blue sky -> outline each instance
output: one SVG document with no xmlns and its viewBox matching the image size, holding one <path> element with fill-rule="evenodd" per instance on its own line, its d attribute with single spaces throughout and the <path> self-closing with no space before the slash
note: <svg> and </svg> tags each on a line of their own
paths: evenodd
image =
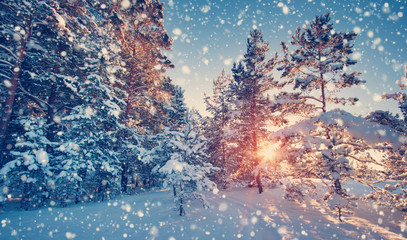
<svg viewBox="0 0 407 240">
<path fill-rule="evenodd" d="M 210 94 L 212 90 L 212 81 L 218 77 L 224 68 L 229 74 L 233 63 L 239 60 L 246 51 L 246 42 L 249 32 L 255 28 L 262 30 L 264 39 L 270 42 L 270 55 L 277 53 L 281 54 L 280 41 L 289 42 L 297 27 L 310 22 L 317 15 L 321 15 L 327 12 L 331 13 L 335 31 L 356 31 L 359 35 L 354 43 L 354 52 L 353 58 L 359 62 L 351 70 L 362 72 L 361 78 L 367 81 L 365 86 L 347 90 L 344 94 L 361 98 L 357 106 L 347 109 L 356 114 L 364 115 L 375 109 L 397 111 L 397 104 L 393 101 L 379 99 L 381 94 L 400 90 L 395 82 L 401 79 L 404 73 L 403 65 L 407 63 L 406 53 L 407 49 L 407 1 L 403 0 L 373 1 L 346 1 L 286 0 L 282 1 L 260 0 L 243 1 L 209 0 L 164 0 L 165 6 L 165 26 L 168 32 L 174 39 L 173 50 L 167 54 L 177 67 L 168 71 L 169 76 L 178 84 L 184 88 L 186 101 L 189 107 L 199 109 L 203 114 L 205 108 L 203 101 L 204 93 Z M 275 74 L 275 78 L 279 79 L 279 74 Z"/>
</svg>

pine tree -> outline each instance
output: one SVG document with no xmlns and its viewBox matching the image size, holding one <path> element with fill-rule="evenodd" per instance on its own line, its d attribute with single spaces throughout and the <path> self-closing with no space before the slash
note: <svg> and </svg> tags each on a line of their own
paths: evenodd
<svg viewBox="0 0 407 240">
<path fill-rule="evenodd" d="M 205 135 L 208 140 L 208 148 L 210 155 L 210 162 L 221 169 L 220 174 L 217 178 L 219 185 L 225 188 L 226 187 L 229 175 L 235 170 L 232 166 L 232 162 L 230 160 L 231 150 L 228 144 L 230 137 L 230 130 L 232 105 L 230 101 L 230 85 L 233 80 L 230 75 L 226 75 L 224 69 L 221 74 L 217 79 L 213 81 L 213 91 L 212 96 L 205 96 L 206 110 L 212 115 L 208 119 L 205 129 Z"/>
<path fill-rule="evenodd" d="M 288 103 L 298 102 L 293 105 L 295 111 L 299 106 L 306 110 L 302 112 L 304 117 L 311 117 L 319 111 L 323 113 L 327 112 L 327 103 L 341 104 L 354 103 L 359 99 L 355 98 L 341 98 L 334 95 L 342 89 L 365 83 L 357 77 L 361 74 L 357 72 L 346 73 L 347 67 L 357 63 L 349 57 L 353 52 L 353 44 L 350 42 L 356 39 L 356 33 L 344 33 L 334 31 L 329 12 L 322 16 L 317 16 L 308 26 L 298 27 L 292 38 L 291 44 L 297 48 L 291 52 L 283 41 L 281 44 L 284 55 L 279 68 L 282 72 L 282 78 L 288 79 L 284 84 L 293 86 L 294 93 L 289 93 L 292 98 Z M 336 123 L 327 125 L 324 121 L 312 122 L 318 126 L 314 131 L 305 133 L 297 138 L 297 143 L 305 148 L 301 150 L 297 147 L 291 146 L 286 158 L 297 168 L 308 174 L 331 180 L 333 192 L 341 196 L 345 196 L 342 187 L 342 170 L 341 164 L 347 163 L 349 168 L 349 160 L 345 160 L 350 152 L 345 149 L 351 146 L 353 140 L 356 145 L 357 139 L 347 139 L 345 146 L 337 154 L 336 147 L 343 137 L 340 132 L 343 126 Z M 319 175 L 319 169 L 330 172 L 330 176 Z M 302 152 L 306 157 L 299 158 L 298 152 Z M 313 142 L 319 143 L 321 147 L 315 146 Z M 320 116 L 324 119 L 324 113 Z"/>
<path fill-rule="evenodd" d="M 113 87 L 110 81 L 108 73 L 104 70 L 101 59 L 109 58 L 109 55 L 101 56 L 99 55 L 106 40 L 99 36 L 85 34 L 84 38 L 92 39 L 92 41 L 88 41 L 85 46 L 87 50 L 83 53 L 84 57 L 81 62 L 83 64 L 81 68 L 81 79 L 78 83 L 78 94 L 81 100 L 77 104 L 72 110 L 68 116 L 62 118 L 65 128 L 64 139 L 68 145 L 74 144 L 77 148 L 79 152 L 74 151 L 70 158 L 70 152 L 64 153 L 62 152 L 60 158 L 61 167 L 65 171 L 60 177 L 66 177 L 65 182 L 60 178 L 58 183 L 62 186 L 69 185 L 68 189 L 72 189 L 77 201 L 82 197 L 84 187 L 89 191 L 95 191 L 103 201 L 107 195 L 107 192 L 118 187 L 116 177 L 120 169 L 117 155 L 115 152 L 117 149 L 117 135 L 121 127 L 119 121 L 121 110 L 120 105 L 120 100 L 115 96 Z"/>
<path fill-rule="evenodd" d="M 383 167 L 381 163 L 371 155 L 372 151 L 376 151 L 386 154 L 392 153 L 402 145 L 399 140 L 403 136 L 397 133 L 387 126 L 367 121 L 360 117 L 356 117 L 351 114 L 341 110 L 336 109 L 319 115 L 307 120 L 304 120 L 272 134 L 271 138 L 281 143 L 280 150 L 285 153 L 280 156 L 280 162 L 285 161 L 292 165 L 292 176 L 299 179 L 310 178 L 318 178 L 329 183 L 329 190 L 324 198 L 330 206 L 338 210 L 339 218 L 341 220 L 342 210 L 348 207 L 352 198 L 343 187 L 343 183 L 349 179 L 353 179 L 366 184 L 372 186 L 372 181 L 367 178 L 365 173 L 359 172 L 363 169 L 354 169 L 354 167 L 363 164 L 368 164 L 372 168 Z M 375 182 L 379 175 L 375 175 Z"/>
<path fill-rule="evenodd" d="M 9 161 L 1 170 L 0 174 L 5 176 L 3 185 L 7 187 L 8 191 L 12 198 L 21 198 L 20 207 L 26 210 L 37 207 L 43 206 L 48 198 L 53 194 L 54 186 L 54 174 L 55 168 L 50 161 L 52 156 L 46 152 L 46 146 L 54 144 L 44 137 L 47 130 L 45 119 L 36 117 L 19 118 L 20 125 L 24 126 L 24 134 L 20 136 L 15 136 L 17 140 L 14 150 L 10 152 L 14 160 Z"/>
<path fill-rule="evenodd" d="M 19 6 L 12 2 L 4 3 L 6 13 L 1 15 L 5 20 L 2 25 L 5 30 L 14 24 L 21 25 L 17 28 L 11 29 L 5 37 L 4 44 L 11 48 L 24 49 L 20 59 L 16 63 L 15 71 L 12 77 L 17 84 L 13 94 L 8 90 L 6 105 L 10 108 L 9 123 L 6 124 L 7 113 L 3 122 L 13 137 L 8 138 L 7 152 L 1 156 L 11 156 L 4 163 L 10 161 L 14 163 L 13 156 L 24 156 L 28 154 L 26 148 L 13 148 L 13 141 L 17 141 L 27 134 L 25 127 L 27 121 L 35 122 L 39 129 L 37 139 L 41 139 L 42 144 L 32 145 L 31 152 L 46 151 L 47 155 L 47 168 L 53 170 L 43 174 L 43 179 L 56 176 L 58 162 L 56 159 L 55 148 L 59 146 L 61 129 L 61 118 L 69 112 L 76 104 L 78 99 L 76 91 L 78 79 L 70 75 L 66 69 L 76 70 L 73 63 L 76 60 L 72 43 L 74 36 L 66 24 L 67 20 L 67 15 L 57 2 L 34 1 L 25 1 Z M 14 44 L 9 34 L 14 31 L 14 40 L 19 39 L 20 45 Z M 40 179 L 38 170 L 35 179 Z M 47 184 L 43 182 L 43 189 L 46 189 Z M 28 198 L 35 197 L 27 195 Z M 8 22 L 10 20 L 15 22 Z"/>
<path fill-rule="evenodd" d="M 293 52 L 289 51 L 288 46 L 283 41 L 281 44 L 284 55 L 279 70 L 283 70 L 282 77 L 287 79 L 286 84 L 293 85 L 293 90 L 301 90 L 301 98 L 310 100 L 306 102 L 311 107 L 327 112 L 327 103 L 344 104 L 349 103 L 353 104 L 359 99 L 355 98 L 339 98 L 333 94 L 341 89 L 359 85 L 365 82 L 357 77 L 361 74 L 357 72 L 346 73 L 347 67 L 357 63 L 349 57 L 353 52 L 353 44 L 350 42 L 356 39 L 357 34 L 353 32 L 347 33 L 338 32 L 334 31 L 332 22 L 330 23 L 331 18 L 329 12 L 322 16 L 316 16 L 314 20 L 310 23 L 309 27 L 297 28 L 296 32 L 292 37 L 291 44 L 297 48 Z"/>
<path fill-rule="evenodd" d="M 167 68 L 174 67 L 163 53 L 163 51 L 171 49 L 172 41 L 167 34 L 163 24 L 163 16 L 164 6 L 158 0 L 148 1 L 138 0 L 123 5 L 121 1 L 108 3 L 109 15 L 110 36 L 118 43 L 119 53 L 118 51 L 119 58 L 115 59 L 117 71 L 114 74 L 116 78 L 114 84 L 117 95 L 121 100 L 122 104 L 121 123 L 127 127 L 122 129 L 117 137 L 118 142 L 127 142 L 132 145 L 140 144 L 140 141 L 127 139 L 130 136 L 136 138 L 141 135 L 160 132 L 163 128 L 162 121 L 156 121 L 157 108 L 162 107 L 161 103 L 168 101 L 168 93 L 165 89 L 165 84 L 166 80 L 164 74 Z M 135 152 L 128 154 L 133 151 L 122 145 L 124 147 L 117 149 L 121 163 L 122 188 L 124 191 L 126 182 L 131 176 L 136 168 L 144 168 L 136 164 L 138 158 Z M 159 109 L 158 113 L 162 113 L 163 109 Z"/>
<path fill-rule="evenodd" d="M 168 113 L 168 125 L 163 132 L 154 136 L 151 141 L 156 144 L 149 150 L 144 152 L 141 160 L 147 167 L 155 178 L 163 181 L 163 187 L 172 186 L 174 198 L 174 200 L 181 216 L 185 214 L 184 206 L 187 200 L 198 199 L 206 206 L 204 195 L 199 192 L 213 187 L 216 185 L 207 177 L 215 170 L 207 160 L 207 142 L 198 124 L 193 124 L 199 121 L 199 116 L 188 110 L 185 103 L 183 93 L 184 91 L 178 85 L 171 89 L 173 93 L 170 104 L 165 107 Z"/>
<path fill-rule="evenodd" d="M 233 115 L 235 115 L 234 128 L 236 132 L 236 137 L 234 140 L 237 145 L 238 158 L 240 158 L 241 165 L 239 170 L 234 174 L 248 181 L 253 172 L 260 162 L 258 155 L 259 146 L 266 136 L 267 131 L 266 126 L 267 122 L 272 119 L 268 109 L 270 102 L 267 92 L 275 87 L 279 87 L 278 82 L 273 80 L 272 73 L 277 61 L 277 56 L 272 57 L 270 60 L 266 60 L 267 55 L 269 48 L 268 42 L 264 41 L 260 30 L 253 30 L 247 40 L 247 49 L 243 61 L 233 67 L 232 71 L 234 80 L 231 87 L 234 96 L 235 108 Z M 255 178 L 261 194 L 262 188 L 260 176 L 260 170 Z"/>
<path fill-rule="evenodd" d="M 172 185 L 174 199 L 179 210 L 180 217 L 181 216 L 185 215 L 184 203 L 185 205 L 187 200 L 197 199 L 203 203 L 204 207 L 208 206 L 201 191 L 212 189 L 216 186 L 207 176 L 215 170 L 210 163 L 207 163 L 206 146 L 206 139 L 203 137 L 201 132 L 194 131 L 189 115 L 188 113 L 185 117 L 186 123 L 183 127 L 177 131 L 165 131 L 164 133 L 168 142 L 168 146 L 171 150 L 169 157 L 163 166 L 158 169 L 158 172 L 164 175 L 167 180 L 164 182 L 164 186 Z"/>
<path fill-rule="evenodd" d="M 171 95 L 170 100 L 166 107 L 165 108 L 168 114 L 168 119 L 166 125 L 167 126 L 172 130 L 178 130 L 183 128 L 186 123 L 186 118 L 185 116 L 187 115 L 188 109 L 185 103 L 184 94 L 185 90 L 184 90 L 179 86 L 174 86 L 171 91 Z"/>
<path fill-rule="evenodd" d="M 0 71 L 2 79 L 5 79 L 5 87 L 2 87 L 2 106 L 0 126 L 0 149 L 2 152 L 6 152 L 7 146 L 6 139 L 13 110 L 15 100 L 15 96 L 18 88 L 21 68 L 21 66 L 26 54 L 26 49 L 32 35 L 33 29 L 33 14 L 31 9 L 35 9 L 37 6 L 34 1 L 33 7 L 29 2 L 21 1 L 5 1 L 0 3 L 1 8 L 0 17 L 1 23 L 0 27 L 2 32 L 7 33 L 1 35 L 0 54 L 1 65 L 0 66 Z M 5 164 L 7 160 L 3 159 L 5 154 L 2 154 L 1 158 L 0 167 L 1 167 Z M 12 145 L 8 145 L 9 150 Z"/>
<path fill-rule="evenodd" d="M 119 44 L 121 50 L 120 54 L 121 58 L 117 64 L 123 65 L 122 62 L 126 62 L 123 68 L 118 74 L 118 80 L 115 87 L 121 88 L 124 94 L 123 99 L 126 105 L 126 109 L 123 114 L 124 121 L 130 121 L 130 119 L 136 123 L 146 121 L 143 119 L 151 119 L 150 113 L 154 100 L 161 99 L 164 80 L 163 75 L 167 68 L 174 67 L 162 52 L 171 49 L 172 42 L 165 30 L 163 23 L 163 4 L 157 0 L 149 1 L 140 1 L 133 2 L 128 6 L 124 6 L 119 2 L 115 3 L 111 5 L 111 13 L 109 17 L 111 25 L 111 32 L 113 37 Z"/>
<path fill-rule="evenodd" d="M 157 134 L 151 137 L 150 144 L 150 149 L 143 154 L 145 155 L 141 157 L 144 164 L 148 165 L 148 167 L 152 173 L 152 174 L 156 174 L 159 168 L 163 166 L 165 162 L 169 160 L 174 150 L 171 144 L 172 135 L 170 133 L 179 131 L 185 127 L 188 123 L 186 117 L 188 113 L 188 109 L 185 103 L 184 96 L 184 90 L 180 87 L 171 85 L 171 90 L 172 96 L 169 103 L 165 104 L 164 108 L 168 114 L 168 118 L 165 124 L 166 126 L 163 132 Z M 155 177 L 159 178 L 159 176 L 155 176 Z"/>
</svg>

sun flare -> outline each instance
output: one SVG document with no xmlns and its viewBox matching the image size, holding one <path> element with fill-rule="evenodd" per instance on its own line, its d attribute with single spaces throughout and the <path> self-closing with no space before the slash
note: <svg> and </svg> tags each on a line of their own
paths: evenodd
<svg viewBox="0 0 407 240">
<path fill-rule="evenodd" d="M 258 152 L 258 156 L 262 158 L 263 161 L 271 162 L 276 160 L 276 159 L 278 152 L 278 145 L 274 143 L 268 142 L 266 142 L 262 144 Z"/>
</svg>

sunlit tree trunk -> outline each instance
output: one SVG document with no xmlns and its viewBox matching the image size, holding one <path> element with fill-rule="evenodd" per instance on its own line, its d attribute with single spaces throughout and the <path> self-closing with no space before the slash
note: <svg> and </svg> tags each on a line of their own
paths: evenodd
<svg viewBox="0 0 407 240">
<path fill-rule="evenodd" d="M 261 180 L 261 172 L 260 169 L 256 176 L 256 180 L 259 192 L 260 195 L 263 191 L 263 188 Z"/>
</svg>

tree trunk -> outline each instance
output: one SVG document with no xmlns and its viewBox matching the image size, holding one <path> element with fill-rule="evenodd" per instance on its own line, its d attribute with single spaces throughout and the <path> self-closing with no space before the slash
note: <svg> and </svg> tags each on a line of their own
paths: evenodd
<svg viewBox="0 0 407 240">
<path fill-rule="evenodd" d="M 129 119 L 128 118 L 131 112 L 133 96 L 133 85 L 134 77 L 135 67 L 133 63 L 131 63 L 132 65 L 130 71 L 129 87 L 128 94 L 127 104 L 126 108 L 125 119 Z"/>
<path fill-rule="evenodd" d="M 81 185 L 79 181 L 76 189 L 75 200 L 75 204 L 81 203 L 80 202 L 80 186 L 81 188 L 80 184 Z"/>
<path fill-rule="evenodd" d="M 51 90 L 48 102 L 47 117 L 47 125 L 48 127 L 46 136 L 49 141 L 52 142 L 55 140 L 55 134 L 56 128 L 54 120 L 55 114 L 55 110 L 54 106 L 56 99 L 57 85 L 56 83 L 52 83 L 51 88 Z M 48 144 L 46 149 L 48 153 L 53 153 L 53 150 L 52 146 Z M 56 67 L 57 69 L 57 64 Z"/>
<path fill-rule="evenodd" d="M 322 111 L 325 112 L 326 112 L 326 107 L 325 92 L 325 87 L 324 83 L 321 83 L 321 89 L 322 105 Z M 322 77 L 322 74 L 321 75 Z"/>
<path fill-rule="evenodd" d="M 127 192 L 127 188 L 128 176 L 127 178 L 128 167 L 126 163 L 127 162 L 122 162 L 121 167 L 122 168 L 121 175 L 121 184 L 122 192 L 125 193 Z"/>
<path fill-rule="evenodd" d="M 318 54 L 319 66 L 318 66 L 320 77 L 320 84 L 321 92 L 322 110 L 324 112 L 326 112 L 326 105 L 325 90 L 325 86 L 323 73 L 321 63 L 321 52 L 320 50 Z"/>
<path fill-rule="evenodd" d="M 177 194 L 176 190 L 176 186 L 177 185 L 173 184 L 173 194 L 174 198 L 175 198 Z"/>
<path fill-rule="evenodd" d="M 20 42 L 20 46 L 17 54 L 17 58 L 13 68 L 13 74 L 10 80 L 11 85 L 8 89 L 5 104 L 2 113 L 0 123 L 0 151 L 5 152 L 6 148 L 5 143 L 8 127 L 11 118 L 13 106 L 18 84 L 19 73 L 21 69 L 21 65 L 25 55 L 26 46 L 31 36 L 32 32 L 32 16 L 30 16 L 28 23 L 28 29 L 27 33 L 26 38 L 22 38 Z M 0 169 L 5 164 L 3 161 L 4 154 L 2 154 L 0 165 Z"/>
<path fill-rule="evenodd" d="M 255 97 L 256 97 L 256 93 L 253 93 L 252 100 L 252 107 L 251 111 L 252 111 L 251 115 L 252 119 L 253 135 L 252 136 L 253 146 L 253 150 L 255 158 L 253 164 L 253 168 L 252 170 L 257 166 L 259 165 L 258 150 L 258 139 L 257 126 L 258 128 L 256 112 L 257 107 L 257 103 Z"/>
<path fill-rule="evenodd" d="M 261 172 L 260 169 L 256 177 L 256 182 L 258 187 L 259 193 L 260 195 L 263 191 L 263 188 L 261 180 Z"/>
<path fill-rule="evenodd" d="M 226 189 L 225 172 L 226 174 L 226 157 L 225 144 L 226 143 L 222 142 L 222 148 L 221 146 L 222 152 L 222 161 L 221 176 L 221 180 L 222 188 L 225 189 Z"/>
<path fill-rule="evenodd" d="M 343 194 L 343 191 L 340 180 L 338 179 L 337 178 L 334 182 L 335 192 L 340 195 Z"/>
<path fill-rule="evenodd" d="M 180 185 L 180 189 L 179 204 L 179 212 L 180 216 L 184 216 L 185 215 L 185 211 L 183 207 L 183 191 L 182 182 L 180 182 L 179 185 Z"/>
</svg>

